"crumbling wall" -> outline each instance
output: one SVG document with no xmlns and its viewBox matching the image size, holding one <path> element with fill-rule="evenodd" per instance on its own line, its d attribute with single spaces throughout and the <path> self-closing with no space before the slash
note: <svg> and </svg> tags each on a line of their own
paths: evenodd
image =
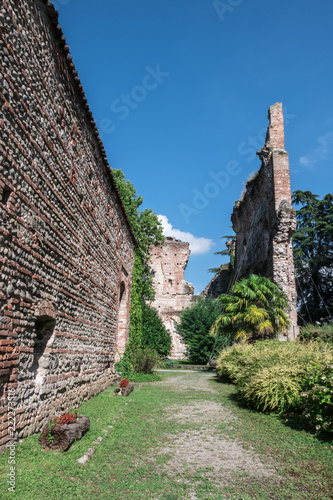
<svg viewBox="0 0 333 500">
<path fill-rule="evenodd" d="M 1 270 L 0 295 L 0 350 L 1 356 L 0 447 L 8 441 L 7 402 L 8 390 L 15 390 L 17 438 L 37 431 L 58 410 L 67 411 L 109 385 L 115 377 L 114 363 L 117 346 L 123 352 L 128 332 L 131 278 L 135 241 L 107 162 L 105 152 L 57 18 L 53 5 L 43 1 L 7 0 L 0 3 L 0 46 L 2 55 L 0 73 L 0 248 Z"/>
<path fill-rule="evenodd" d="M 172 338 L 172 350 L 171 357 L 175 359 L 181 359 L 185 357 L 185 346 L 178 334 L 176 330 L 176 324 L 180 319 L 180 315 L 183 310 L 193 304 L 193 297 L 194 289 L 193 285 L 184 280 L 184 272 L 186 268 L 190 253 L 189 244 L 167 236 L 165 244 L 152 248 L 150 256 L 150 266 L 153 273 L 153 283 L 155 294 L 155 299 L 152 305 L 158 312 L 166 328 L 170 331 Z"/>
<path fill-rule="evenodd" d="M 205 288 L 202 293 L 203 297 L 215 299 L 221 295 L 228 292 L 229 286 L 232 276 L 232 271 L 230 268 L 229 264 L 222 264 L 220 268 L 219 272 L 214 275 L 214 276 Z"/>
<path fill-rule="evenodd" d="M 226 245 L 228 250 L 230 260 L 229 263 L 223 264 L 220 267 L 218 272 L 214 276 L 205 288 L 201 294 L 205 297 L 215 299 L 222 294 L 230 292 L 229 291 L 234 273 L 234 265 L 235 247 L 236 241 L 232 239 L 233 240 L 226 241 Z"/>
<path fill-rule="evenodd" d="M 260 170 L 247 183 L 242 199 L 236 202 L 232 216 L 233 228 L 236 234 L 236 245 L 233 282 L 241 277 L 254 273 L 269 277 L 285 292 L 289 300 L 290 308 L 289 316 L 292 323 L 286 335 L 291 339 L 295 339 L 298 334 L 296 306 L 296 293 L 292 241 L 292 235 L 296 228 L 295 210 L 292 208 L 288 154 L 285 150 L 283 116 L 282 103 L 277 103 L 269 108 L 269 124 L 265 144 L 261 151 L 257 153 L 262 162 Z"/>
</svg>

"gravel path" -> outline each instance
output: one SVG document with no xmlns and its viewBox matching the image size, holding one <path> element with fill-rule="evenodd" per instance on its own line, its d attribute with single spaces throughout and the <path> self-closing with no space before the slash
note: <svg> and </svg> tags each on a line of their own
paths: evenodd
<svg viewBox="0 0 333 500">
<path fill-rule="evenodd" d="M 169 422 L 172 421 L 186 425 L 186 430 L 169 436 L 169 443 L 158 451 L 152 451 L 152 455 L 169 455 L 170 457 L 167 463 L 162 467 L 160 472 L 167 473 L 170 477 L 195 476 L 203 472 L 206 479 L 221 487 L 237 480 L 237 476 L 245 476 L 263 480 L 272 479 L 277 480 L 281 479 L 276 472 L 276 465 L 272 459 L 264 463 L 258 454 L 252 449 L 246 449 L 239 440 L 230 438 L 221 430 L 227 423 L 229 430 L 236 418 L 231 410 L 223 406 L 216 397 L 218 392 L 210 381 L 214 375 L 210 373 L 194 373 L 185 372 L 156 383 L 161 386 L 183 394 L 183 403 L 170 407 L 164 418 Z M 196 499 L 194 492 L 190 498 Z M 195 478 L 192 484 L 197 484 Z"/>
</svg>

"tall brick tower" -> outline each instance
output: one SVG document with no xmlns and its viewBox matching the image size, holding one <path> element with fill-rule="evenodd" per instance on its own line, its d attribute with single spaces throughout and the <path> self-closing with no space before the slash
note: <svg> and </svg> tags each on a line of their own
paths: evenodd
<svg viewBox="0 0 333 500">
<path fill-rule="evenodd" d="M 287 295 L 290 307 L 289 316 L 291 325 L 285 335 L 294 341 L 300 331 L 297 325 L 296 300 L 296 291 L 292 241 L 292 235 L 296 228 L 296 214 L 291 202 L 291 192 L 288 154 L 285 150 L 283 114 L 282 103 L 277 103 L 270 107 L 268 112 L 269 124 L 265 144 L 261 150 L 257 153 L 261 161 L 261 167 L 257 174 L 246 184 L 246 190 L 241 200 L 236 202 L 232 216 L 233 228 L 236 234 L 235 279 L 255 273 L 272 278 Z"/>
</svg>

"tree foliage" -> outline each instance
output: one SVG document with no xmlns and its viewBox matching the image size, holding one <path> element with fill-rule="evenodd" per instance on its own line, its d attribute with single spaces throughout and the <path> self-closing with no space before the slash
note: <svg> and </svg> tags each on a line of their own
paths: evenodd
<svg viewBox="0 0 333 500">
<path fill-rule="evenodd" d="M 220 304 L 222 308 L 222 313 L 214 323 L 211 330 L 211 335 L 214 337 L 222 333 L 231 335 L 234 340 L 246 339 L 271 338 L 276 336 L 278 332 L 283 332 L 289 324 L 289 320 L 285 310 L 288 308 L 288 300 L 285 294 L 281 291 L 279 287 L 268 278 L 255 275 L 251 275 L 249 278 L 245 278 L 235 283 L 231 289 L 229 294 L 222 294 L 217 300 Z"/>
<path fill-rule="evenodd" d="M 142 319 L 142 332 L 141 347 L 148 347 L 155 350 L 160 356 L 165 357 L 171 354 L 171 336 L 170 332 L 166 329 L 156 310 L 144 302 L 142 310 L 143 314 Z"/>
<path fill-rule="evenodd" d="M 123 358 L 116 364 L 117 371 L 121 372 L 122 376 L 131 377 L 137 373 L 151 373 L 155 365 L 158 358 L 168 356 L 171 350 L 171 336 L 164 326 L 156 310 L 151 307 L 143 301 L 140 295 L 140 288 L 135 280 L 140 279 L 140 264 L 134 267 L 133 286 L 134 292 L 131 297 L 131 307 L 132 305 L 130 328 L 130 335 Z"/>
<path fill-rule="evenodd" d="M 298 296 L 298 306 L 301 319 L 305 322 L 312 322 L 333 319 L 333 194 L 328 194 L 321 199 L 310 191 L 299 191 L 293 192 L 293 204 L 302 206 L 297 212 L 297 231 L 293 234 L 295 267 Z"/>
<path fill-rule="evenodd" d="M 229 341 L 221 336 L 216 347 L 215 340 L 209 335 L 209 331 L 212 325 L 219 315 L 220 311 L 217 302 L 211 299 L 205 299 L 200 296 L 196 303 L 191 307 L 186 309 L 181 313 L 180 322 L 177 326 L 177 331 L 183 340 L 187 347 L 187 354 L 191 362 L 200 363 L 207 363 L 215 346 L 219 351 L 223 346 L 223 344 L 229 345 Z"/>
</svg>

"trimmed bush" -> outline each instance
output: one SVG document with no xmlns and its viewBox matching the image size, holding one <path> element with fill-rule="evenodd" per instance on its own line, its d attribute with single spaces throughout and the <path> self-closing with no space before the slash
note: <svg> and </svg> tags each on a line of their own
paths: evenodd
<svg viewBox="0 0 333 500">
<path fill-rule="evenodd" d="M 234 383 L 237 381 L 237 377 L 247 363 L 248 358 L 247 354 L 251 354 L 250 353 L 252 346 L 246 343 L 237 343 L 232 346 L 228 347 L 221 351 L 217 359 L 216 371 L 219 377 L 224 378 Z"/>
<path fill-rule="evenodd" d="M 302 388 L 302 383 L 304 372 L 301 366 L 297 365 L 293 366 L 284 366 L 279 364 L 268 368 L 264 368 L 255 374 L 245 386 L 241 392 L 244 398 L 257 409 L 263 411 L 267 410 L 283 412 L 290 409 L 297 409 L 300 405 L 300 395 Z"/>
<path fill-rule="evenodd" d="M 154 368 L 159 357 L 156 351 L 147 347 L 140 349 L 141 348 L 132 349 L 131 354 L 130 360 L 133 368 L 133 373 L 138 373 L 151 374 Z"/>
<path fill-rule="evenodd" d="M 333 350 L 329 345 L 319 342 L 280 342 L 276 340 L 265 340 L 252 345 L 242 344 L 236 344 L 222 351 L 217 360 L 217 372 L 220 377 L 227 378 L 236 384 L 241 395 L 248 404 L 258 409 L 281 412 L 292 409 L 299 409 L 301 402 L 300 394 L 307 388 L 308 392 L 314 391 L 307 401 L 318 401 L 318 395 L 314 386 L 319 382 L 320 375 L 309 377 L 313 366 L 321 369 L 327 365 L 333 365 Z M 322 410 L 326 415 L 330 410 L 327 391 L 321 390 L 325 395 Z M 322 416 L 324 423 L 326 417 Z M 312 415 L 313 411 L 307 413 Z"/>
</svg>

